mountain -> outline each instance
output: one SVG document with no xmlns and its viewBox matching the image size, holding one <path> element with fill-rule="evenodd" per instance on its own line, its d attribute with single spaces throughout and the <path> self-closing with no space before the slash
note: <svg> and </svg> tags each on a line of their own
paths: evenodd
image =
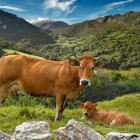
<svg viewBox="0 0 140 140">
<path fill-rule="evenodd" d="M 85 22 L 75 24 L 65 27 L 59 29 L 55 29 L 53 32 L 56 34 L 59 34 L 67 36 L 74 36 L 80 34 L 87 34 L 92 31 L 92 32 L 96 32 L 96 33 L 101 31 L 105 29 L 113 26 L 117 26 L 132 27 L 140 27 L 140 12 L 135 12 L 129 11 L 131 12 L 128 12 L 122 15 L 118 14 L 109 16 L 99 17 L 99 18 L 88 21 L 83 21 Z"/>
<path fill-rule="evenodd" d="M 33 25 L 28 22 L 24 19 L 20 18 L 13 14 L 6 12 L 2 10 L 0 10 L 0 38 L 3 38 L 8 41 L 17 42 L 23 39 L 28 38 L 29 38 L 32 44 L 43 44 L 54 43 L 52 36 L 49 35 L 50 31 L 44 30 Z"/>
<path fill-rule="evenodd" d="M 62 21 L 52 20 L 48 18 L 43 19 L 45 18 L 38 18 L 34 20 L 30 23 L 36 26 L 41 27 L 45 29 L 54 29 L 62 27 L 65 27 L 69 25 L 68 23 Z"/>
<path fill-rule="evenodd" d="M 110 16 L 101 17 L 93 20 L 75 24 L 65 27 L 53 30 L 53 33 L 57 35 L 63 35 L 63 39 L 59 39 L 60 48 L 53 48 L 53 52 L 55 56 L 57 56 L 60 60 L 60 55 L 58 54 L 61 54 L 61 58 L 64 58 L 64 54 L 68 59 L 76 54 L 76 55 L 80 56 L 84 55 L 101 56 L 101 61 L 102 59 L 105 63 L 105 68 L 119 70 L 123 69 L 124 70 L 133 69 L 138 68 L 138 71 L 140 71 L 140 12 L 128 12 L 120 16 L 119 14 Z M 64 47 L 61 46 L 63 45 Z M 64 50 L 65 47 L 65 52 Z"/>
<path fill-rule="evenodd" d="M 94 19 L 100 23 L 117 23 L 125 25 L 123 26 L 132 27 L 136 27 L 140 25 L 140 12 L 136 12 L 130 11 L 122 15 L 120 14 L 112 15 L 108 16 L 100 17 L 96 19 Z"/>
</svg>

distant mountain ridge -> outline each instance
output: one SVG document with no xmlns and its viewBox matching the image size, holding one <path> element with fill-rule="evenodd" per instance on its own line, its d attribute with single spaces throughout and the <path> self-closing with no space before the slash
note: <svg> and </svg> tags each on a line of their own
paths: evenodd
<svg viewBox="0 0 140 140">
<path fill-rule="evenodd" d="M 97 33 L 97 32 L 102 30 L 103 27 L 104 29 L 116 25 L 124 26 L 130 28 L 128 27 L 133 27 L 135 28 L 140 27 L 140 12 L 135 12 L 129 11 L 131 12 L 128 12 L 122 15 L 121 14 L 117 14 L 109 16 L 100 17 L 89 21 L 90 20 L 86 21 L 85 21 L 81 23 L 74 24 L 69 26 L 58 29 L 53 30 L 54 34 L 58 34 L 68 36 L 74 36 L 78 34 L 88 34 L 90 30 L 91 31 Z"/>
<path fill-rule="evenodd" d="M 36 25 L 34 26 L 40 27 L 46 29 L 56 29 L 61 27 L 65 27 L 69 25 L 68 23 L 62 21 L 54 20 L 47 18 L 40 18 L 40 17 L 36 19 L 32 21 L 31 20 L 31 24 Z"/>
<path fill-rule="evenodd" d="M 100 17 L 96 19 L 95 20 L 101 23 L 116 23 L 114 22 L 121 24 L 125 25 L 123 26 L 131 27 L 135 27 L 139 25 L 140 25 L 140 12 L 136 12 L 130 11 L 126 13 L 121 15 L 122 14 L 117 14 L 108 16 Z"/>
<path fill-rule="evenodd" d="M 36 44 L 45 44 L 52 43 L 54 42 L 51 36 L 49 35 L 50 31 L 44 30 L 33 25 L 26 21 L 25 19 L 17 17 L 16 15 L 6 12 L 2 10 L 0 10 L 0 38 L 3 38 L 8 41 L 17 42 L 23 39 L 28 38 L 30 39 L 31 43 Z"/>
</svg>

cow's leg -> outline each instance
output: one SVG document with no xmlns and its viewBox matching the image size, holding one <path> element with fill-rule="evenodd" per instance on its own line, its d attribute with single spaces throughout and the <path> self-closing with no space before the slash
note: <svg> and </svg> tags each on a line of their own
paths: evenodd
<svg viewBox="0 0 140 140">
<path fill-rule="evenodd" d="M 9 91 L 5 85 L 1 86 L 0 87 L 0 105 L 1 103 L 7 96 L 9 92 Z"/>
<path fill-rule="evenodd" d="M 110 122 L 110 126 L 112 126 L 123 125 L 122 120 L 123 119 L 118 118 L 117 119 L 113 119 L 111 123 Z"/>
<path fill-rule="evenodd" d="M 63 104 L 63 106 L 60 113 L 60 118 L 62 118 L 62 114 L 65 108 L 66 104 L 68 101 L 66 98 Z"/>
<path fill-rule="evenodd" d="M 55 121 L 57 121 L 62 118 L 59 117 L 61 117 L 62 113 L 61 113 L 63 109 L 63 107 L 65 100 L 66 96 L 62 95 L 58 95 L 57 97 L 56 95 L 56 112 Z"/>
</svg>

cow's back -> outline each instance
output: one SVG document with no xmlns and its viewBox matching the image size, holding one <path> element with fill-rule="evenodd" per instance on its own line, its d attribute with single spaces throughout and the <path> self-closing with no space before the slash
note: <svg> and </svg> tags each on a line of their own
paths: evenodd
<svg viewBox="0 0 140 140">
<path fill-rule="evenodd" d="M 31 60 L 27 61 L 28 63 L 28 67 L 27 65 L 26 69 L 22 70 L 22 74 L 19 80 L 22 81 L 22 85 L 23 85 L 25 90 L 27 91 L 27 90 L 31 92 L 31 94 L 38 96 L 42 94 L 43 97 L 44 93 L 48 96 L 56 97 L 56 87 L 64 87 L 61 89 L 66 90 L 64 89 L 68 88 L 67 91 L 72 89 L 73 88 L 73 84 L 71 84 L 73 80 L 73 77 L 74 73 L 72 73 L 72 72 L 74 68 L 70 65 L 68 61 L 55 61 L 45 60 L 41 60 L 35 63 L 29 61 L 32 61 Z"/>
</svg>

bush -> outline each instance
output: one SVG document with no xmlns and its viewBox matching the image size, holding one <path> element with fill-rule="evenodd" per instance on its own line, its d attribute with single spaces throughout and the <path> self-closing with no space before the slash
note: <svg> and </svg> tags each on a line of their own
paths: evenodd
<svg viewBox="0 0 140 140">
<path fill-rule="evenodd" d="M 110 77 L 111 81 L 115 82 L 120 80 L 121 76 L 121 74 L 117 72 L 113 71 L 109 74 L 111 74 Z"/>
<path fill-rule="evenodd" d="M 28 106 L 33 107 L 37 105 L 42 105 L 47 107 L 49 104 L 48 102 L 47 104 L 46 98 L 36 98 L 32 97 L 20 92 L 18 92 L 17 96 L 12 96 L 10 93 L 8 96 L 2 103 L 2 106 L 11 106 L 11 105 L 23 107 Z"/>
<path fill-rule="evenodd" d="M 24 115 L 29 116 L 30 112 L 29 114 L 29 109 L 27 108 L 21 108 L 19 112 L 19 113 L 22 117 Z"/>
</svg>

